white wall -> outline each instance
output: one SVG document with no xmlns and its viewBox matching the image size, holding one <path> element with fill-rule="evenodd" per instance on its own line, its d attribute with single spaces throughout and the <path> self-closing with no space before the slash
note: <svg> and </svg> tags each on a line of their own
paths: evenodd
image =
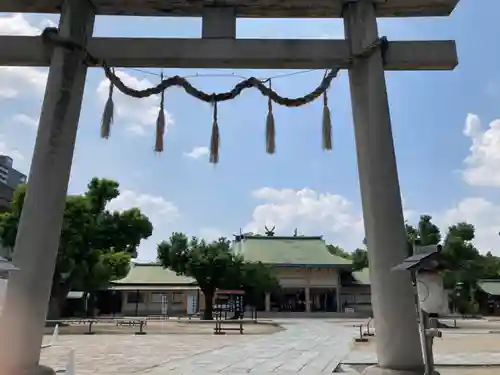
<svg viewBox="0 0 500 375">
<path fill-rule="evenodd" d="M 438 273 L 419 273 L 417 280 L 417 288 L 422 309 L 428 313 L 432 313 L 444 315 L 449 314 L 448 296 L 444 289 L 442 276 Z"/>
</svg>

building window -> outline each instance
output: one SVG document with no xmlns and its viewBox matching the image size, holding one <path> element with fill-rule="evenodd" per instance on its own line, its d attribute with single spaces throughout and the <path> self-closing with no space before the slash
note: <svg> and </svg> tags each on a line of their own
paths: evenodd
<svg viewBox="0 0 500 375">
<path fill-rule="evenodd" d="M 167 296 L 167 294 L 166 293 L 158 292 L 153 292 L 151 295 L 151 302 L 154 303 L 162 303 L 163 300 L 166 300 Z"/>
<path fill-rule="evenodd" d="M 185 293 L 179 293 L 173 292 L 172 295 L 172 302 L 175 303 L 182 303 L 183 298 L 184 294 Z"/>
<path fill-rule="evenodd" d="M 131 304 L 142 303 L 144 302 L 144 293 L 138 292 L 128 292 L 127 295 L 127 303 Z"/>
</svg>

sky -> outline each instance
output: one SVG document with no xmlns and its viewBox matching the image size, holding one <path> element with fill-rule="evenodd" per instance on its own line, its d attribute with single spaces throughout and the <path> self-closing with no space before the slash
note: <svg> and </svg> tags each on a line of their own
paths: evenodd
<svg viewBox="0 0 500 375">
<path fill-rule="evenodd" d="M 153 153 L 159 98 L 133 99 L 119 93 L 114 96 L 116 115 L 109 140 L 100 139 L 100 121 L 107 95 L 108 83 L 100 69 L 91 69 L 88 73 L 68 193 L 82 193 L 92 177 L 110 178 L 120 182 L 121 196 L 110 203 L 109 208 L 119 210 L 138 206 L 154 224 L 154 234 L 140 245 L 138 260 L 155 260 L 157 243 L 178 231 L 212 240 L 220 236 L 230 237 L 240 231 L 264 232 L 264 225 L 275 225 L 277 234 L 292 235 L 295 228 L 303 235 L 323 235 L 328 242 L 337 244 L 349 251 L 362 246 L 364 235 L 349 89 L 346 70 L 341 72 L 328 91 L 333 124 L 333 152 L 321 150 L 321 100 L 297 109 L 274 106 L 277 150 L 275 155 L 266 155 L 265 148 L 266 99 L 254 90 L 247 91 L 238 99 L 218 105 L 221 137 L 220 162 L 216 167 L 207 161 L 212 119 L 211 107 L 174 88 L 166 92 L 167 127 L 164 153 Z M 500 48 L 491 27 L 496 23 L 500 8 L 499 0 L 482 0 L 482 7 L 473 6 L 474 0 L 462 0 L 451 17 L 379 20 L 380 34 L 391 40 L 457 40 L 460 64 L 453 72 L 387 72 L 386 76 L 405 217 L 409 223 L 416 223 L 420 214 L 430 214 L 442 230 L 459 221 L 468 221 L 476 226 L 476 245 L 483 252 L 490 251 L 500 256 Z M 29 172 L 48 69 L 42 68 L 0 67 L 0 153 L 13 156 L 15 168 L 25 173 Z M 120 37 L 201 37 L 201 19 L 98 17 L 96 21 L 94 35 Z M 343 39 L 343 26 L 340 20 L 244 20 L 237 22 L 237 38 Z M 164 69 L 163 74 L 187 76 L 194 85 L 208 92 L 228 91 L 240 80 L 237 76 L 264 78 L 292 72 L 276 70 L 211 70 Z M 0 34 L 38 35 L 44 27 L 58 24 L 57 15 L 13 14 L 1 13 Z M 273 79 L 273 88 L 285 97 L 301 96 L 312 90 L 322 78 L 323 70 Z M 117 73 L 130 87 L 143 88 L 159 84 L 161 69 L 136 70 L 118 68 Z"/>
</svg>

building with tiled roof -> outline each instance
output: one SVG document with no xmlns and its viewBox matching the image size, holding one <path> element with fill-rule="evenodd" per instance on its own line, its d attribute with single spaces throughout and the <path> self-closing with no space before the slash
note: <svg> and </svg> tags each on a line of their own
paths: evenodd
<svg viewBox="0 0 500 375">
<path fill-rule="evenodd" d="M 273 267 L 280 283 L 281 289 L 279 293 L 263 296 L 261 306 L 256 306 L 266 311 L 320 311 L 341 312 L 343 308 L 341 293 L 341 272 L 349 272 L 352 268 L 352 261 L 331 254 L 322 236 L 274 236 L 273 232 L 268 232 L 267 236 L 249 234 L 235 235 L 234 251 L 240 254 L 248 261 L 259 261 Z"/>
<path fill-rule="evenodd" d="M 352 273 L 352 264 L 350 260 L 331 254 L 322 236 L 284 236 L 243 234 L 235 236 L 232 249 L 243 256 L 246 261 L 258 261 L 273 267 L 280 283 L 281 289 L 279 293 L 264 295 L 256 308 L 263 311 L 310 311 L 343 312 L 347 309 L 356 311 L 370 309 L 370 290 L 368 269 Z M 169 314 L 181 314 L 202 308 L 203 302 L 196 281 L 189 277 L 181 276 L 170 270 L 164 269 L 160 264 L 133 264 L 128 275 L 123 279 L 113 282 L 109 289 L 116 299 L 114 309 L 125 315 L 161 315 L 167 310 Z"/>
</svg>

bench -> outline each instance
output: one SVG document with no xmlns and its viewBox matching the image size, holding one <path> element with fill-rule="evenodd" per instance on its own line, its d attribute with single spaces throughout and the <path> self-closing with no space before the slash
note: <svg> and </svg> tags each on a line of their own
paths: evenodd
<svg viewBox="0 0 500 375">
<path fill-rule="evenodd" d="M 93 325 L 96 324 L 103 323 L 114 324 L 118 327 L 123 326 L 134 327 L 139 326 L 139 331 L 134 334 L 145 335 L 144 329 L 147 325 L 147 321 L 144 319 L 92 319 L 88 318 L 86 319 L 73 319 L 53 320 L 49 320 L 45 323 L 68 324 L 75 324 L 79 325 L 86 324 L 88 325 L 88 330 L 83 334 L 90 335 L 96 334 L 93 330 Z"/>
<path fill-rule="evenodd" d="M 143 330 L 147 325 L 147 320 L 145 319 L 118 319 L 120 320 L 116 320 L 116 326 L 119 327 L 134 327 L 139 326 L 139 331 L 134 334 L 140 335 L 144 335 L 147 333 Z"/>
<path fill-rule="evenodd" d="M 364 337 L 363 328 L 364 324 L 355 324 L 357 325 L 353 325 L 353 327 L 358 327 L 359 329 L 359 337 L 354 338 L 355 342 L 367 342 L 368 340 L 368 339 Z"/>
<path fill-rule="evenodd" d="M 372 331 L 370 331 L 370 328 L 372 321 L 371 317 L 367 322 L 366 325 L 366 330 L 363 334 L 363 336 L 367 336 L 372 337 L 370 336 L 375 336 L 375 333 Z"/>
<path fill-rule="evenodd" d="M 220 319 L 222 320 L 215 320 L 214 334 L 219 335 L 227 334 L 225 333 L 228 331 L 239 331 L 240 335 L 244 334 L 244 321 L 240 320 L 224 320 Z"/>
</svg>

